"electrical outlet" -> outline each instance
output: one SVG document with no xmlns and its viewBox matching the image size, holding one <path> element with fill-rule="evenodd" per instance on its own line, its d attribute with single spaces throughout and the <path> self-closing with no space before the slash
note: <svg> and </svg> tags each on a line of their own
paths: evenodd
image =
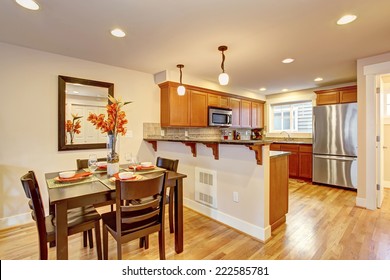
<svg viewBox="0 0 390 280">
<path fill-rule="evenodd" d="M 185 137 L 188 137 L 188 132 L 189 131 L 185 130 Z"/>
<path fill-rule="evenodd" d="M 238 192 L 233 192 L 233 201 L 238 203 L 239 201 L 239 199 Z"/>
<path fill-rule="evenodd" d="M 165 135 L 165 130 L 163 129 L 161 129 L 160 134 L 163 138 Z"/>
</svg>

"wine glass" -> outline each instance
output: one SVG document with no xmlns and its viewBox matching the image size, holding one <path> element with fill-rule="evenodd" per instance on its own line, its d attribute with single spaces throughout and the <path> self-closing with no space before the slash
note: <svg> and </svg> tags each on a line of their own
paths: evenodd
<svg viewBox="0 0 390 280">
<path fill-rule="evenodd" d="M 134 174 L 136 172 L 137 168 L 139 161 L 138 163 L 138 158 L 136 156 L 132 156 L 131 159 L 131 164 L 134 170 Z"/>
<path fill-rule="evenodd" d="M 132 153 L 125 153 L 125 160 L 127 161 L 128 167 L 132 162 Z"/>
<path fill-rule="evenodd" d="M 95 172 L 98 167 L 97 165 L 98 161 L 97 156 L 96 154 L 93 154 L 89 155 L 88 163 L 88 167 L 89 169 L 92 173 Z"/>
</svg>

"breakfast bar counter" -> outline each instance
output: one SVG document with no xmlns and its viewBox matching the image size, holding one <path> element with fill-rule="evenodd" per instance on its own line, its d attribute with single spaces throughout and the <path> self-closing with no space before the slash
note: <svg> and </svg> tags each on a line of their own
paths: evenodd
<svg viewBox="0 0 390 280">
<path fill-rule="evenodd" d="M 244 145 L 255 152 L 256 161 L 258 165 L 262 165 L 262 146 L 271 144 L 273 141 L 261 140 L 232 140 L 210 139 L 205 139 L 182 137 L 173 138 L 161 137 L 154 137 L 152 138 L 144 138 L 144 142 L 145 141 L 149 143 L 153 146 L 154 151 L 157 151 L 157 142 L 159 141 L 176 142 L 180 142 L 189 147 L 190 147 L 193 157 L 197 157 L 197 148 L 196 144 L 200 143 L 205 145 L 213 150 L 214 159 L 217 160 L 219 159 L 219 144 L 236 145 Z"/>
</svg>

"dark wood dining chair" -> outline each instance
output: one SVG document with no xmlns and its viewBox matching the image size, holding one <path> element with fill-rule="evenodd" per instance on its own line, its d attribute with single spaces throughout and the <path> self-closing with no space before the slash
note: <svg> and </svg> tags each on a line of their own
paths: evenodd
<svg viewBox="0 0 390 280">
<path fill-rule="evenodd" d="M 48 252 L 47 243 L 55 242 L 55 223 L 54 225 L 55 218 L 53 214 L 45 216 L 43 204 L 38 183 L 34 171 L 30 171 L 21 177 L 22 185 L 27 198 L 29 199 L 28 205 L 32 211 L 31 214 L 33 219 L 36 223 L 38 231 L 39 242 L 40 260 L 48 260 Z M 100 231 L 100 221 L 101 217 L 99 213 L 92 207 L 81 207 L 68 210 L 68 236 L 78 233 L 85 232 L 94 228 L 95 228 L 95 232 L 96 244 L 98 259 L 102 259 L 102 253 Z"/>
<path fill-rule="evenodd" d="M 122 244 L 140 238 L 140 239 L 153 233 L 158 231 L 159 247 L 159 255 L 161 260 L 165 259 L 165 239 L 164 228 L 165 222 L 164 214 L 165 216 L 166 190 L 165 184 L 166 178 L 166 171 L 162 174 L 158 173 L 153 177 L 140 180 L 128 181 L 116 180 L 116 211 L 102 214 L 103 228 L 103 258 L 108 260 L 108 233 L 110 233 L 117 242 L 117 256 L 118 260 L 122 259 Z M 126 201 L 130 201 L 133 203 L 125 204 Z"/>
<path fill-rule="evenodd" d="M 77 165 L 77 169 L 79 170 L 81 169 L 88 168 L 88 159 L 77 159 L 76 161 Z M 98 162 L 105 161 L 107 161 L 107 158 L 98 158 Z"/>
<path fill-rule="evenodd" d="M 175 185 L 168 185 L 165 187 L 169 188 L 169 195 L 167 199 L 167 203 L 169 204 L 169 219 L 170 233 L 174 233 L 174 191 Z M 179 160 L 168 159 L 168 158 L 157 157 L 156 162 L 156 166 L 163 168 L 170 171 L 177 172 L 179 161 Z"/>
</svg>

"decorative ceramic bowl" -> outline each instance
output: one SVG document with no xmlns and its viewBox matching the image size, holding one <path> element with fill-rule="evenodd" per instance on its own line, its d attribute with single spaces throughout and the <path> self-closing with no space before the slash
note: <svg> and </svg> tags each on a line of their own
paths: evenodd
<svg viewBox="0 0 390 280">
<path fill-rule="evenodd" d="M 148 167 L 152 166 L 152 162 L 141 162 L 141 166 L 144 167 Z"/>
<path fill-rule="evenodd" d="M 133 177 L 134 177 L 134 176 L 133 172 L 122 172 L 118 174 L 118 177 L 121 179 L 129 179 Z"/>
<path fill-rule="evenodd" d="M 60 172 L 59 175 L 60 178 L 71 178 L 75 176 L 76 172 L 74 171 L 63 171 L 65 172 Z"/>
</svg>

